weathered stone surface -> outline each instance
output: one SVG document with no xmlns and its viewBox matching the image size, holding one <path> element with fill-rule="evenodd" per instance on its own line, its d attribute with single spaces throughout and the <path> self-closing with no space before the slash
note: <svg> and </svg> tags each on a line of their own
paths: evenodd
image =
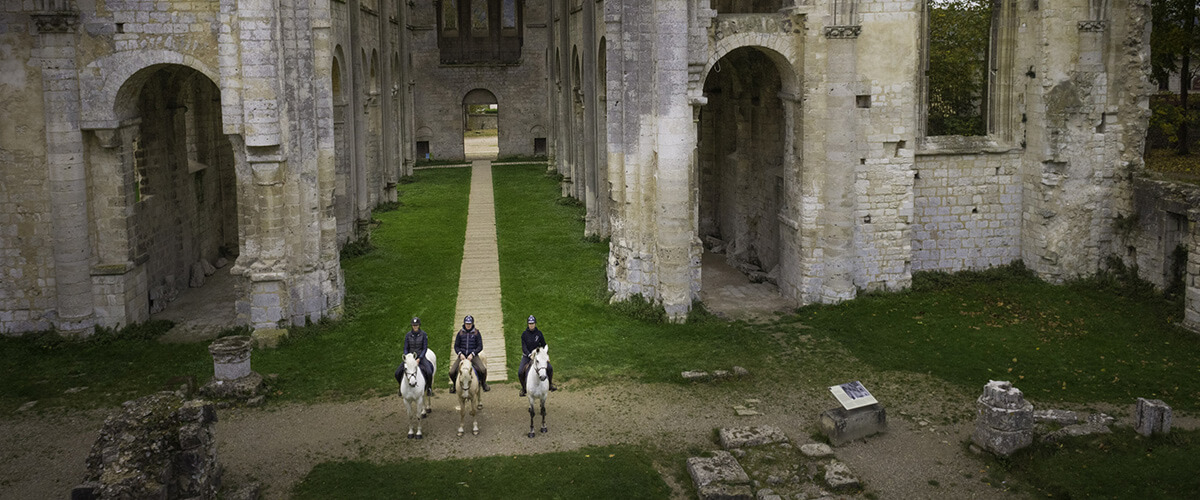
<svg viewBox="0 0 1200 500">
<path fill-rule="evenodd" d="M 840 446 L 855 440 L 867 437 L 887 430 L 886 410 L 879 404 L 875 404 L 849 410 L 839 407 L 822 412 L 818 420 L 818 424 L 822 431 L 829 439 L 832 446 Z"/>
<path fill-rule="evenodd" d="M 1134 412 L 1134 427 L 1138 433 L 1148 437 L 1154 434 L 1166 434 L 1170 432 L 1173 418 L 1171 407 L 1160 400 L 1150 400 L 1138 397 Z"/>
<path fill-rule="evenodd" d="M 210 343 L 209 350 L 214 360 L 214 377 L 218 380 L 235 380 L 248 376 L 251 370 L 250 360 L 251 354 L 251 345 L 252 339 L 248 336 L 241 335 L 220 338 Z"/>
<path fill-rule="evenodd" d="M 707 380 L 710 376 L 709 372 L 699 371 L 685 371 L 680 374 L 685 380 L 698 381 Z"/>
<path fill-rule="evenodd" d="M 701 500 L 754 500 L 753 488 L 747 484 L 712 483 L 703 487 L 698 488 L 698 498 Z"/>
<path fill-rule="evenodd" d="M 1038 439 L 1043 442 L 1056 442 L 1067 437 L 1075 437 L 1096 434 L 1107 434 L 1112 432 L 1108 426 L 1088 423 L 1069 425 L 1049 433 Z"/>
<path fill-rule="evenodd" d="M 202 288 L 206 281 L 205 266 L 200 262 L 196 262 L 191 266 L 189 286 L 193 288 Z"/>
<path fill-rule="evenodd" d="M 199 262 L 202 268 L 203 272 L 206 277 L 210 276 L 216 272 L 216 268 L 210 263 L 209 263 L 207 259 L 201 259 Z"/>
<path fill-rule="evenodd" d="M 732 370 L 735 376 L 740 377 L 744 377 L 749 375 L 750 373 L 746 368 L 739 366 L 732 366 Z"/>
<path fill-rule="evenodd" d="M 737 461 L 729 452 L 721 450 L 714 452 L 712 457 L 698 457 L 688 458 L 687 467 L 695 485 L 700 489 L 710 485 L 718 484 L 733 485 L 747 485 L 751 482 L 749 477 Z"/>
<path fill-rule="evenodd" d="M 782 496 L 776 493 L 771 489 L 764 488 L 759 490 L 755 494 L 755 500 L 783 500 Z"/>
<path fill-rule="evenodd" d="M 162 392 L 125 403 L 121 412 L 107 419 L 86 461 L 88 471 L 83 483 L 72 494 L 81 498 L 215 498 L 220 485 L 221 469 L 216 460 L 215 440 L 213 436 L 216 414 L 211 403 L 197 400 L 185 401 L 179 393 Z"/>
<path fill-rule="evenodd" d="M 251 335 L 253 339 L 255 347 L 261 349 L 272 349 L 278 347 L 279 343 L 288 336 L 288 329 L 259 329 L 254 331 Z"/>
<path fill-rule="evenodd" d="M 248 401 L 262 395 L 265 384 L 261 375 L 252 371 L 249 375 L 235 380 L 225 380 L 213 379 L 207 384 L 200 388 L 199 392 L 207 397 L 217 399 L 234 399 Z"/>
<path fill-rule="evenodd" d="M 834 460 L 829 463 L 825 468 L 824 480 L 832 490 L 842 492 L 856 489 L 861 487 L 859 480 L 851 471 L 847 465 L 842 462 Z"/>
<path fill-rule="evenodd" d="M 829 445 L 822 443 L 809 443 L 800 446 L 800 451 L 806 456 L 813 458 L 823 458 L 833 456 L 833 450 Z"/>
<path fill-rule="evenodd" d="M 984 388 L 983 394 L 977 399 L 977 416 L 976 427 L 972 435 L 972 442 L 983 449 L 1000 456 L 1007 456 L 1032 443 L 1033 437 L 1033 405 L 1027 402 L 1020 391 L 1006 381 L 990 381 Z"/>
<path fill-rule="evenodd" d="M 781 430 L 774 426 L 764 425 L 764 426 L 729 428 L 722 428 L 719 432 L 720 445 L 725 449 L 740 448 L 786 442 L 788 438 Z"/>
<path fill-rule="evenodd" d="M 1033 412 L 1033 417 L 1036 423 L 1052 423 L 1062 425 L 1071 425 L 1079 423 L 1078 415 L 1073 411 L 1051 409 L 1049 410 L 1037 410 Z"/>
</svg>

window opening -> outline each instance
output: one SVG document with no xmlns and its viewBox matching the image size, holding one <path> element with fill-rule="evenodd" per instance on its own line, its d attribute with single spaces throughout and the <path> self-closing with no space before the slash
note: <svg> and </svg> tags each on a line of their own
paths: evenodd
<svg viewBox="0 0 1200 500">
<path fill-rule="evenodd" d="M 928 0 L 928 34 L 926 78 L 926 101 L 927 111 L 926 136 L 952 135 L 975 136 L 987 134 L 986 110 L 990 38 L 992 19 L 991 0 Z"/>
</svg>

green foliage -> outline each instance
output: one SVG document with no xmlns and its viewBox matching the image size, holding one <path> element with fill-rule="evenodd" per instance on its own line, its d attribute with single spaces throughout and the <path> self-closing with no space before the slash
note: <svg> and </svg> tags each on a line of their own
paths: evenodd
<svg viewBox="0 0 1200 500">
<path fill-rule="evenodd" d="M 660 304 L 655 303 L 646 299 L 642 294 L 636 294 L 624 300 L 611 303 L 613 309 L 618 312 L 638 321 L 657 324 L 666 323 L 667 317 L 664 307 Z"/>
<path fill-rule="evenodd" d="M 1197 114 L 1194 106 L 1189 103 L 1188 90 L 1200 64 L 1200 27 L 1196 27 L 1197 5 L 1195 0 L 1158 0 L 1152 3 L 1151 70 L 1153 77 L 1163 86 L 1172 75 L 1178 76 L 1180 85 L 1178 108 L 1171 109 L 1156 110 L 1152 118 L 1158 127 L 1162 128 L 1181 155 L 1189 154 L 1193 138 L 1189 132 L 1190 124 L 1197 124 Z"/>
<path fill-rule="evenodd" d="M 1191 123 L 1197 123 L 1200 118 L 1200 110 L 1191 104 L 1190 109 L 1185 109 L 1176 95 L 1159 93 L 1151 101 L 1151 110 L 1150 127 L 1155 132 L 1170 146 L 1178 146 L 1182 138 L 1181 133 L 1184 122 Z M 1194 141 L 1196 137 L 1187 138 Z"/>
<path fill-rule="evenodd" d="M 1157 499 L 1189 498 L 1200 489 L 1200 477 L 1195 472 L 1195 457 L 1200 455 L 1200 432 L 1174 429 L 1166 436 L 1141 437 L 1128 427 L 1116 427 L 1112 434 L 1100 434 L 1066 439 L 1057 443 L 1038 443 L 1000 463 L 1000 467 L 1035 487 L 1043 498 L 1124 498 Z"/>
<path fill-rule="evenodd" d="M 294 489 L 293 497 L 319 499 L 471 498 L 636 499 L 666 499 L 672 492 L 655 468 L 652 460 L 644 451 L 630 446 L 584 447 L 575 451 L 432 461 L 420 459 L 381 465 L 362 461 L 328 462 L 317 465 Z"/>
<path fill-rule="evenodd" d="M 372 244 L 369 233 L 356 239 L 348 241 L 344 244 L 339 255 L 343 260 L 349 258 L 360 257 L 368 254 L 373 251 L 376 247 Z"/>
<path fill-rule="evenodd" d="M 927 74 L 928 104 L 927 135 L 986 135 L 986 126 L 982 108 L 986 83 L 986 67 L 991 19 L 991 3 L 985 0 L 943 0 L 929 4 L 929 61 Z"/>
</svg>

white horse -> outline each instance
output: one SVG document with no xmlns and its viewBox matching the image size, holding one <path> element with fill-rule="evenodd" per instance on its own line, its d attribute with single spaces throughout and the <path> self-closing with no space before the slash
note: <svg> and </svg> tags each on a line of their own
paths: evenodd
<svg viewBox="0 0 1200 500">
<path fill-rule="evenodd" d="M 478 436 L 479 432 L 477 417 L 477 410 L 482 408 L 481 397 L 481 385 L 470 360 L 463 358 L 458 360 L 458 366 L 457 393 L 459 401 L 460 423 L 457 433 L 460 438 L 464 433 L 465 416 L 469 410 L 473 421 L 473 434 Z"/>
<path fill-rule="evenodd" d="M 546 413 L 545 403 L 549 392 L 549 381 L 547 375 L 548 361 L 548 345 L 534 349 L 530 354 L 530 365 L 526 374 L 525 382 L 529 403 L 530 425 L 529 438 L 534 438 L 536 435 L 534 431 L 535 401 L 540 401 L 540 411 L 542 419 L 541 433 L 547 433 L 548 429 L 545 423 Z"/>
<path fill-rule="evenodd" d="M 408 416 L 410 425 L 407 437 L 411 439 L 423 439 L 421 421 L 428 413 L 432 412 L 432 396 L 427 400 L 425 396 L 427 384 L 420 370 L 419 363 L 414 354 L 409 353 L 404 356 L 404 376 L 403 381 L 400 385 L 400 395 L 403 399 Z M 431 350 L 426 350 L 426 358 L 432 365 L 436 372 L 436 354 Z M 416 429 L 414 434 L 414 424 Z"/>
</svg>

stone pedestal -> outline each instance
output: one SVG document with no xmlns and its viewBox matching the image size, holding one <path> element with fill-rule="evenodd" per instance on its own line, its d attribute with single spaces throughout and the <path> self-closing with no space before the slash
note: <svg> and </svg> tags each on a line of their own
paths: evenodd
<svg viewBox="0 0 1200 500">
<path fill-rule="evenodd" d="M 1000 456 L 1008 456 L 1032 443 L 1034 422 L 1033 405 L 1025 400 L 1020 390 L 1015 388 L 1008 381 L 991 381 L 985 385 L 983 394 L 977 399 L 977 417 L 976 428 L 972 436 L 973 443 L 983 449 Z"/>
<path fill-rule="evenodd" d="M 262 376 L 251 370 L 250 360 L 252 340 L 250 336 L 233 336 L 220 338 L 213 342 L 209 348 L 214 360 L 214 377 L 210 382 L 200 389 L 200 393 L 212 398 L 243 400 L 253 405 L 261 403 L 264 383 Z"/>
<path fill-rule="evenodd" d="M 217 339 L 208 348 L 214 359 L 214 379 L 227 381 L 236 380 L 248 376 L 251 372 L 250 358 L 251 354 L 251 338 L 247 336 L 231 336 Z"/>
<path fill-rule="evenodd" d="M 1172 408 L 1160 400 L 1149 400 L 1142 398 L 1138 398 L 1134 413 L 1135 430 L 1142 435 L 1148 437 L 1154 434 L 1169 434 L 1172 424 Z"/>
<path fill-rule="evenodd" d="M 885 409 L 879 403 L 849 410 L 839 407 L 822 412 L 819 418 L 819 426 L 828 438 L 833 446 L 838 446 L 885 431 L 887 426 Z"/>
</svg>

